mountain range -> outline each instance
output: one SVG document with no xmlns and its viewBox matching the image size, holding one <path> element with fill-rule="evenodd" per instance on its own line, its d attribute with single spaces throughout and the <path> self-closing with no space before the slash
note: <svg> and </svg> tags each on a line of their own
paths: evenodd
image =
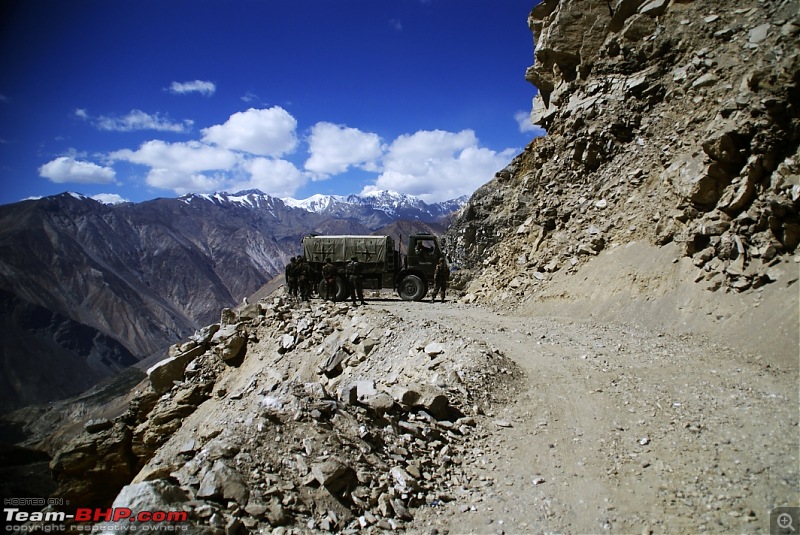
<svg viewBox="0 0 800 535">
<path fill-rule="evenodd" d="M 3 327 L 0 411 L 75 394 L 127 366 L 159 352 L 199 328 L 216 320 L 221 308 L 234 306 L 282 272 L 288 259 L 300 252 L 300 240 L 306 234 L 395 234 L 421 231 L 442 234 L 446 217 L 463 204 L 466 198 L 430 205 L 415 197 L 393 192 L 377 192 L 363 196 L 315 196 L 304 200 L 278 199 L 255 189 L 236 193 L 190 194 L 177 198 L 163 198 L 137 203 L 104 204 L 75 192 L 0 206 L 0 319 Z"/>
</svg>

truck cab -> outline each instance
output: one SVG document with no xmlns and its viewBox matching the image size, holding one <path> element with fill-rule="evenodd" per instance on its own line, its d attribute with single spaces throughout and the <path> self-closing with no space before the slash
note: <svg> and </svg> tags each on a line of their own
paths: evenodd
<svg viewBox="0 0 800 535">
<path fill-rule="evenodd" d="M 424 298 L 433 282 L 434 272 L 439 259 L 445 257 L 436 236 L 429 234 L 415 234 L 408 237 L 406 256 L 403 262 L 402 270 L 396 278 L 396 290 L 402 299 L 418 301 Z"/>
</svg>

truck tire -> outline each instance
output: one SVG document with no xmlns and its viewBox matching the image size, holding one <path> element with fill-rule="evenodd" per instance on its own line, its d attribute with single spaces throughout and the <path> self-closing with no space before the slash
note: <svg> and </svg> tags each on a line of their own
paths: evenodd
<svg viewBox="0 0 800 535">
<path fill-rule="evenodd" d="M 426 286 L 421 278 L 415 275 L 408 275 L 403 278 L 399 287 L 399 294 L 402 299 L 408 301 L 419 301 L 423 299 L 426 293 Z"/>
<path fill-rule="evenodd" d="M 336 276 L 336 291 L 334 299 L 336 301 L 343 301 L 347 300 L 350 294 L 350 287 L 348 282 L 341 276 Z"/>
<path fill-rule="evenodd" d="M 347 299 L 350 293 L 347 281 L 342 276 L 336 276 L 335 283 L 336 287 L 334 293 L 334 301 L 343 301 Z M 320 298 L 324 299 L 326 296 L 326 283 L 324 279 L 318 283 L 318 291 Z"/>
</svg>

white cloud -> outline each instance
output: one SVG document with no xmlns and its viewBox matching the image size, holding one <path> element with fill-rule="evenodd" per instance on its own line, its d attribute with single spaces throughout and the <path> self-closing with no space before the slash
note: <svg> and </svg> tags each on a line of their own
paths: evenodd
<svg viewBox="0 0 800 535">
<path fill-rule="evenodd" d="M 70 157 L 63 156 L 55 159 L 39 167 L 39 175 L 55 183 L 103 184 L 112 183 L 115 181 L 115 171 L 109 167 L 103 167 L 90 162 L 76 160 Z"/>
<path fill-rule="evenodd" d="M 207 175 L 207 174 L 196 172 L 189 172 L 175 169 L 159 168 L 153 168 L 148 173 L 146 179 L 146 183 L 152 187 L 171 190 L 180 195 L 191 193 L 207 193 L 226 189 L 225 186 L 225 176 L 218 174 Z"/>
<path fill-rule="evenodd" d="M 176 143 L 169 143 L 159 140 L 152 140 L 142 144 L 138 150 L 132 151 L 128 149 L 121 150 L 110 154 L 111 160 L 121 160 L 158 169 L 166 169 L 185 174 L 213 170 L 230 170 L 237 164 L 238 159 L 235 153 L 225 149 L 208 145 L 195 141 Z"/>
<path fill-rule="evenodd" d="M 503 168 L 519 149 L 511 148 L 498 152 L 479 146 L 479 141 L 472 130 L 466 130 L 456 133 L 437 130 L 433 131 L 420 131 L 413 134 L 400 136 L 391 145 L 383 160 L 384 168 L 382 174 L 377 177 L 375 184 L 365 187 L 363 193 L 376 190 L 393 190 L 418 196 L 427 202 L 443 201 L 471 193 L 492 178 L 497 171 Z"/>
<path fill-rule="evenodd" d="M 102 193 L 91 196 L 91 198 L 105 204 L 118 204 L 128 202 L 130 202 L 126 199 L 117 194 L 107 193 Z"/>
<path fill-rule="evenodd" d="M 236 182 L 231 187 L 231 191 L 239 191 L 247 189 L 258 189 L 272 196 L 281 197 L 291 196 L 308 181 L 308 176 L 297 168 L 294 164 L 285 160 L 279 160 L 264 158 L 256 158 L 243 162 L 242 167 L 249 175 L 249 179 L 245 182 Z"/>
<path fill-rule="evenodd" d="M 374 181 L 361 191 L 393 190 L 418 196 L 428 202 L 445 200 L 471 193 L 494 176 L 519 150 L 514 148 L 497 151 L 482 146 L 473 130 L 454 132 L 436 130 L 402 135 L 386 146 L 378 134 L 327 122 L 318 122 L 309 130 L 307 154 L 302 168 L 282 157 L 298 149 L 297 120 L 283 108 L 276 106 L 265 109 L 252 108 L 232 114 L 226 122 L 200 130 L 202 139 L 176 143 L 155 139 L 143 143 L 136 149 L 123 149 L 106 155 L 108 166 L 123 162 L 145 166 L 145 181 L 150 186 L 182 194 L 190 192 L 204 193 L 223 190 L 232 191 L 255 188 L 278 197 L 292 196 L 311 180 L 324 179 L 356 169 L 374 173 Z M 54 181 L 93 182 L 109 183 L 115 180 L 114 169 L 89 163 L 85 156 L 73 152 L 42 166 L 39 174 Z M 170 121 L 135 110 L 125 117 L 114 120 L 115 128 L 165 124 Z M 95 122 L 102 118 L 92 118 L 85 109 L 77 109 L 74 116 Z"/>
<path fill-rule="evenodd" d="M 168 189 L 180 194 L 192 192 L 210 192 L 221 188 L 225 181 L 226 175 L 220 173 L 235 169 L 240 158 L 234 153 L 225 149 L 211 146 L 195 141 L 183 143 L 169 143 L 159 140 L 152 140 L 142 144 L 136 152 L 128 149 L 117 151 L 109 155 L 110 160 L 124 161 L 146 166 L 151 168 L 146 177 L 147 184 L 153 187 Z"/>
<path fill-rule="evenodd" d="M 546 136 L 546 130 L 537 125 L 532 124 L 530 118 L 530 113 L 525 111 L 519 111 L 515 113 L 514 118 L 518 125 L 520 133 L 533 133 L 535 138 L 536 137 Z"/>
<path fill-rule="evenodd" d="M 248 91 L 245 95 L 241 97 L 241 100 L 246 103 L 249 103 L 254 102 L 261 99 L 256 94 L 250 91 Z"/>
<path fill-rule="evenodd" d="M 363 132 L 357 129 L 337 125 L 326 122 L 320 122 L 312 127 L 309 143 L 310 158 L 305 162 L 305 169 L 313 173 L 319 178 L 325 178 L 331 175 L 342 173 L 352 166 L 356 166 L 368 170 L 376 170 L 376 162 L 383 153 L 380 138 L 377 134 Z"/>
<path fill-rule="evenodd" d="M 216 90 L 215 83 L 208 81 L 195 80 L 188 82 L 173 82 L 168 89 L 168 91 L 174 94 L 183 94 L 198 93 L 205 96 L 210 96 L 214 94 Z"/>
<path fill-rule="evenodd" d="M 185 120 L 181 122 L 173 122 L 168 117 L 163 117 L 157 113 L 152 115 L 137 109 L 132 110 L 126 115 L 121 117 L 109 116 L 102 116 L 92 117 L 86 109 L 76 109 L 74 113 L 79 118 L 92 122 L 97 129 L 104 131 L 129 132 L 133 131 L 150 130 L 163 131 L 181 133 L 191 131 L 193 124 L 193 120 Z"/>
<path fill-rule="evenodd" d="M 244 112 L 233 113 L 223 125 L 216 125 L 202 130 L 203 142 L 215 144 L 228 149 L 242 151 L 257 155 L 278 157 L 293 152 L 298 143 L 296 133 L 297 121 L 283 108 L 276 106 L 268 109 L 257 109 L 251 108 Z"/>
<path fill-rule="evenodd" d="M 295 167 L 292 163 L 284 160 L 261 157 L 254 158 L 250 155 L 194 141 L 183 143 L 169 143 L 159 140 L 152 140 L 143 144 L 135 151 L 125 149 L 113 153 L 109 156 L 112 161 L 125 161 L 150 167 L 145 180 L 149 186 L 172 191 L 180 195 L 187 193 L 207 193 L 224 190 L 233 191 L 256 188 L 275 196 L 285 196 L 294 194 L 296 190 L 308 181 L 308 175 Z"/>
</svg>

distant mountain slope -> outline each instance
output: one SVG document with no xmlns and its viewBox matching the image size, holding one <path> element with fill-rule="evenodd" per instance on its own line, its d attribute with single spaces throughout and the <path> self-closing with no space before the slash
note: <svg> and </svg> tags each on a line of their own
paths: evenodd
<svg viewBox="0 0 800 535">
<path fill-rule="evenodd" d="M 69 353 L 70 366 L 58 373 L 63 388 L 44 381 L 34 394 L 15 387 L 9 399 L 0 399 L 0 411 L 23 403 L 77 393 L 96 380 L 168 346 L 202 326 L 216 321 L 221 308 L 234 306 L 282 271 L 289 258 L 300 253 L 300 239 L 306 234 L 369 234 L 395 221 L 394 216 L 407 215 L 422 229 L 442 215 L 442 206 L 431 206 L 411 197 L 390 194 L 360 198 L 335 199 L 336 210 L 313 211 L 303 207 L 303 202 L 288 203 L 255 190 L 236 193 L 196 194 L 109 206 L 76 193 L 0 206 L 0 290 L 3 296 L 0 320 L 8 329 L 0 342 L 6 379 L 20 376 L 18 367 L 27 361 L 53 369 L 53 363 L 67 358 L 55 335 L 56 330 L 66 339 L 77 336 L 94 340 L 89 350 Z M 58 318 L 58 328 L 32 329 L 17 316 L 21 306 L 44 311 Z M 118 357 L 102 358 L 109 351 Z"/>
<path fill-rule="evenodd" d="M 134 363 L 138 360 L 119 342 L 95 329 L 72 320 L 61 314 L 23 300 L 4 291 L 0 291 L 0 325 L 3 335 L 3 342 L 0 348 L 0 408 L 36 403 L 42 400 L 66 397 L 87 389 L 100 380 Z"/>
</svg>

